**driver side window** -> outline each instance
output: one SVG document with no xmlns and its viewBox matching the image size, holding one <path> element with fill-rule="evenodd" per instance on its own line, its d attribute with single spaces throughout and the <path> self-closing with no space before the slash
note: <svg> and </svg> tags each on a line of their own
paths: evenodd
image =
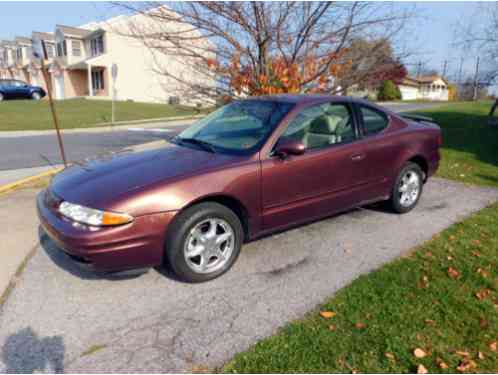
<svg viewBox="0 0 498 375">
<path fill-rule="evenodd" d="M 297 115 L 289 124 L 286 130 L 282 136 L 283 139 L 299 140 L 305 145 L 306 149 L 317 149 L 327 147 L 331 145 L 351 142 L 355 139 L 355 135 L 351 113 L 345 104 L 332 103 L 327 103 L 306 108 Z"/>
</svg>

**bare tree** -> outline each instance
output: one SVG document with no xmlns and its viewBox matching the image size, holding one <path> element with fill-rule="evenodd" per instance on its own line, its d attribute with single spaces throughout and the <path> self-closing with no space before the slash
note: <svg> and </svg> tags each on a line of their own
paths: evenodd
<svg viewBox="0 0 498 375">
<path fill-rule="evenodd" d="M 114 3 L 149 20 L 146 27 L 137 23 L 129 30 L 132 37 L 139 39 L 154 51 L 158 61 L 167 61 L 173 56 L 189 67 L 188 74 L 181 74 L 163 64 L 160 72 L 192 91 L 208 96 L 229 95 L 254 95 L 266 93 L 319 91 L 338 92 L 365 79 L 364 74 L 358 74 L 358 67 L 376 65 L 375 57 L 384 58 L 385 54 L 374 52 L 385 47 L 387 41 L 393 43 L 413 14 L 411 10 L 399 10 L 395 4 L 351 2 L 176 2 L 165 5 L 161 3 L 125 3 Z M 353 42 L 362 39 L 370 42 L 369 47 L 352 52 Z"/>
<path fill-rule="evenodd" d="M 455 32 L 455 44 L 465 50 L 465 54 L 474 53 L 481 62 L 473 81 L 473 87 L 475 92 L 481 90 L 490 86 L 498 84 L 498 3 L 491 3 L 489 4 L 480 4 L 478 11 L 471 17 L 467 16 L 456 25 Z M 490 116 L 492 116 L 498 104 L 498 99 L 490 112 Z"/>
</svg>

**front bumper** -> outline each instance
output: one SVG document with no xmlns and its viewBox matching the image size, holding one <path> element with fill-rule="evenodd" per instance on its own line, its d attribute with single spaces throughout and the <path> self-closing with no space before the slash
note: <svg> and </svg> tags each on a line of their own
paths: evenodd
<svg viewBox="0 0 498 375">
<path fill-rule="evenodd" d="M 111 272 L 150 267 L 161 264 L 163 259 L 166 230 L 176 213 L 175 211 L 139 216 L 131 223 L 113 227 L 92 227 L 74 222 L 64 217 L 46 204 L 46 191 L 42 191 L 37 198 L 37 210 L 41 225 L 50 238 L 56 243 L 58 247 L 73 259 L 91 269 L 98 271 Z"/>
</svg>

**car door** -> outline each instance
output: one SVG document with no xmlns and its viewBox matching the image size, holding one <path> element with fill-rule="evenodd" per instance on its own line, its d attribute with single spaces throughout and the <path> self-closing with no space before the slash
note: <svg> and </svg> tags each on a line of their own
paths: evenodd
<svg viewBox="0 0 498 375">
<path fill-rule="evenodd" d="M 268 231 L 296 223 L 323 216 L 351 206 L 358 198 L 355 193 L 361 184 L 355 166 L 359 161 L 356 154 L 355 142 L 357 138 L 357 128 L 355 118 L 349 102 L 330 102 L 309 106 L 303 109 L 290 120 L 279 140 L 287 138 L 302 141 L 306 146 L 305 154 L 283 158 L 271 153 L 261 159 L 262 173 L 262 207 L 263 229 Z"/>
<path fill-rule="evenodd" d="M 27 83 L 20 81 L 14 81 L 15 95 L 16 98 L 29 98 L 30 94 L 29 91 L 30 89 L 28 84 L 27 86 Z"/>
<path fill-rule="evenodd" d="M 10 99 L 15 98 L 15 89 L 14 82 L 11 80 L 6 80 L 2 82 L 2 91 L 4 94 L 5 99 Z"/>
<path fill-rule="evenodd" d="M 390 193 L 392 183 L 391 179 L 397 162 L 397 158 L 399 147 L 398 141 L 394 134 L 388 132 L 390 121 L 389 115 L 381 110 L 363 103 L 355 103 L 356 109 L 359 120 L 362 140 L 359 143 L 362 149 L 361 151 L 364 156 L 365 175 L 367 182 L 365 191 L 367 200 L 373 200 L 384 197 Z"/>
</svg>

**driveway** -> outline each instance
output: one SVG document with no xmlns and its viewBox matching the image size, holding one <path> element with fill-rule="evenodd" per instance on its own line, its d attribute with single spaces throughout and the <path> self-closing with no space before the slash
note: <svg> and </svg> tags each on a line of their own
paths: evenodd
<svg viewBox="0 0 498 375">
<path fill-rule="evenodd" d="M 290 320 L 298 318 L 354 279 L 405 253 L 415 246 L 422 243 L 454 222 L 498 199 L 498 190 L 466 186 L 440 179 L 432 179 L 426 186 L 419 206 L 407 215 L 390 214 L 377 207 L 359 209 L 247 244 L 234 268 L 222 277 L 204 284 L 187 284 L 175 280 L 166 272 L 156 269 L 134 279 L 103 279 L 76 269 L 47 237 L 42 237 L 42 244 L 29 262 L 16 287 L 0 311 L 0 372 L 178 372 L 220 366 L 234 355 L 267 336 Z"/>
</svg>

